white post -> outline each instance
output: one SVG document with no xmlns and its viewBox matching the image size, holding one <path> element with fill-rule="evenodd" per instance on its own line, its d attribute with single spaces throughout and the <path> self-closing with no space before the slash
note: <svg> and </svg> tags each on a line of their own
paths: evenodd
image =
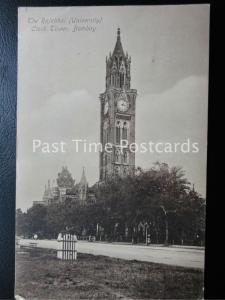
<svg viewBox="0 0 225 300">
<path fill-rule="evenodd" d="M 59 233 L 57 240 L 58 241 L 57 258 L 63 260 L 72 260 L 72 261 L 77 259 L 77 252 L 76 247 L 77 239 L 76 235 L 66 234 L 62 235 L 64 234 Z"/>
<path fill-rule="evenodd" d="M 146 245 L 148 245 L 148 229 L 146 225 Z"/>
<path fill-rule="evenodd" d="M 63 249 L 63 237 L 61 233 L 60 232 L 57 239 L 58 243 L 57 256 L 58 259 L 62 259 L 62 255 L 63 251 L 62 253 Z"/>
</svg>

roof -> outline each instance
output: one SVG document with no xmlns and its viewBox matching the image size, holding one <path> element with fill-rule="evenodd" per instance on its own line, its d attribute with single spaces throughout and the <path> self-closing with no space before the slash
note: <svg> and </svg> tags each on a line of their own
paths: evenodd
<svg viewBox="0 0 225 300">
<path fill-rule="evenodd" d="M 79 184 L 82 185 L 87 185 L 88 184 L 85 174 L 85 169 L 83 166 L 83 169 L 81 179 Z"/>
<path fill-rule="evenodd" d="M 112 55 L 113 57 L 115 56 L 120 57 L 120 56 L 124 57 L 125 56 L 122 45 L 120 35 L 120 28 L 118 28 L 117 33 L 117 39 L 115 47 Z"/>
</svg>

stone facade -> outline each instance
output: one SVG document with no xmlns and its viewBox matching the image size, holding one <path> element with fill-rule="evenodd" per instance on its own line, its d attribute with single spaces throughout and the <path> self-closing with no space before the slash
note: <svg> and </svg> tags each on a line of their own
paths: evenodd
<svg viewBox="0 0 225 300">
<path fill-rule="evenodd" d="M 78 202 L 81 204 L 89 204 L 95 202 L 95 194 L 92 188 L 89 188 L 85 173 L 84 167 L 83 170 L 80 182 L 77 185 L 71 174 L 66 166 L 63 166 L 61 171 L 58 175 L 57 179 L 52 181 L 52 185 L 48 179 L 48 183 L 45 187 L 44 195 L 43 196 L 42 201 L 34 201 L 34 205 L 40 204 L 47 205 L 64 202 L 67 200 Z"/>
<path fill-rule="evenodd" d="M 106 57 L 106 89 L 104 93 L 100 94 L 101 122 L 100 127 L 100 140 L 104 149 L 100 154 L 100 181 L 106 181 L 108 177 L 117 176 L 125 176 L 134 173 L 135 165 L 135 153 L 130 151 L 129 146 L 130 145 L 135 142 L 135 108 L 137 92 L 135 89 L 131 89 L 131 76 L 130 71 L 131 61 L 131 57 L 124 53 L 120 36 L 120 29 L 117 30 L 117 41 L 113 53 Z M 105 151 L 105 145 L 109 143 L 114 146 L 111 153 Z M 121 140 L 126 140 L 128 144 L 127 148 L 121 147 Z"/>
</svg>

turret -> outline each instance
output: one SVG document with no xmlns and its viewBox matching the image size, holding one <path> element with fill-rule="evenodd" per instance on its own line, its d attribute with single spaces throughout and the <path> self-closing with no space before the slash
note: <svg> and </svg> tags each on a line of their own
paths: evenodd
<svg viewBox="0 0 225 300">
<path fill-rule="evenodd" d="M 123 89 L 129 89 L 130 87 L 130 68 L 131 60 L 129 56 L 128 58 L 128 53 L 124 54 L 124 52 L 121 41 L 120 32 L 120 28 L 118 28 L 117 33 L 117 39 L 115 47 L 112 56 L 110 51 L 109 58 L 106 57 L 106 88 L 111 87 Z"/>
<path fill-rule="evenodd" d="M 79 183 L 78 194 L 79 192 L 79 200 L 82 201 L 86 201 L 87 199 L 88 184 L 85 174 L 85 169 L 83 166 L 83 169 L 81 179 Z"/>
</svg>

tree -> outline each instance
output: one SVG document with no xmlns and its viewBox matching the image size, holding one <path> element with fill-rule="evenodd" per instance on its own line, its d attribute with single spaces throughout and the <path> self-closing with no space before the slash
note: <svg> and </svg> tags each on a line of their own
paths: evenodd
<svg viewBox="0 0 225 300">
<path fill-rule="evenodd" d="M 199 241 L 195 241 L 197 236 L 203 240 L 205 225 L 205 201 L 194 189 L 190 190 L 190 185 L 183 170 L 178 167 L 169 168 L 168 164 L 156 162 L 150 170 L 144 171 L 140 168 L 137 169 L 134 176 L 129 176 L 122 178 L 111 178 L 106 182 L 96 186 L 92 189 L 96 196 L 96 203 L 83 205 L 68 199 L 65 202 L 52 204 L 46 207 L 37 205 L 28 210 L 25 215 L 20 211 L 17 212 L 18 228 L 19 232 L 42 232 L 42 234 L 51 237 L 56 237 L 59 232 L 68 228 L 74 231 L 77 235 L 87 234 L 88 235 L 96 235 L 97 228 L 101 228 L 101 238 L 105 237 L 108 240 L 130 240 L 144 241 L 143 224 L 148 224 L 152 242 L 169 244 L 174 241 L 182 244 L 184 240 L 189 243 L 199 243 Z"/>
<path fill-rule="evenodd" d="M 190 184 L 184 176 L 185 175 L 184 171 L 180 168 L 176 167 L 170 169 L 166 163 L 161 164 L 157 162 L 154 166 L 149 172 L 155 177 L 155 184 L 158 191 L 155 195 L 154 203 L 156 207 L 158 206 L 162 211 L 164 216 L 165 228 L 165 239 L 164 243 L 167 244 L 169 243 L 169 217 L 171 214 L 174 218 L 182 205 L 186 194 L 189 189 L 189 184 Z"/>
<path fill-rule="evenodd" d="M 29 230 L 30 230 L 28 222 L 27 215 L 26 213 L 23 213 L 21 209 L 17 209 L 16 212 L 16 234 L 20 236 L 23 235 L 25 236 L 29 234 Z"/>
<path fill-rule="evenodd" d="M 44 235 L 46 232 L 46 221 L 47 209 L 44 205 L 38 204 L 36 205 L 31 207 L 27 212 L 27 220 L 29 227 L 29 234 L 32 235 L 35 233 L 39 233 L 39 235 Z"/>
</svg>

